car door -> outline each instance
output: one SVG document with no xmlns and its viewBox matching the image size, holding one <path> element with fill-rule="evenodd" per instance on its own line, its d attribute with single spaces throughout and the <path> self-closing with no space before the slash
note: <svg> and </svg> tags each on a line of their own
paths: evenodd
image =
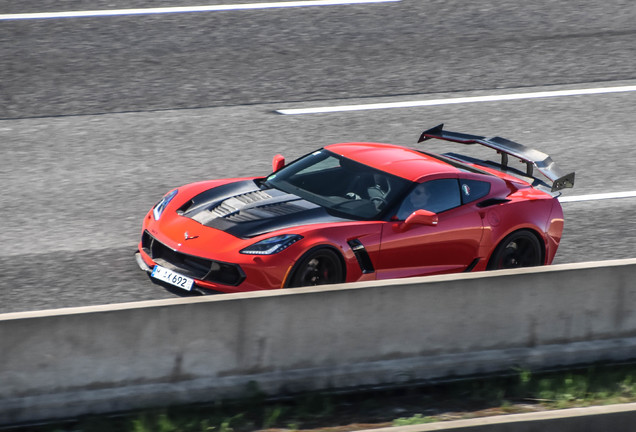
<svg viewBox="0 0 636 432">
<path fill-rule="evenodd" d="M 384 225 L 381 240 L 377 278 L 384 279 L 456 272 L 466 270 L 478 255 L 483 229 L 482 219 L 473 198 L 467 199 L 470 194 L 470 188 L 465 181 L 455 178 L 433 180 L 416 186 L 404 200 L 392 220 Z M 434 212 L 437 216 L 437 224 L 404 223 L 408 216 L 418 208 Z M 424 201 L 417 202 L 423 195 L 428 195 Z M 485 196 L 487 190 L 479 192 Z"/>
</svg>

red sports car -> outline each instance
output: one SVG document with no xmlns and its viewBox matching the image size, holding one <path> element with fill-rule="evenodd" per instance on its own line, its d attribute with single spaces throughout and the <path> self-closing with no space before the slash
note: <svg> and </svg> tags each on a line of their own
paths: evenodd
<svg viewBox="0 0 636 432">
<path fill-rule="evenodd" d="M 557 197 L 560 189 L 574 186 L 574 173 L 563 174 L 548 155 L 499 137 L 491 138 L 446 131 L 440 125 L 422 133 L 419 142 L 434 138 L 465 144 L 480 144 L 496 150 L 502 156 L 499 162 L 484 161 L 451 153 L 440 155 L 396 145 L 358 142 L 329 145 L 287 164 L 280 154 L 273 159 L 273 173 L 267 176 L 203 181 L 179 187 L 169 192 L 146 214 L 136 256 L 139 266 L 157 280 L 194 292 L 235 292 L 508 268 L 549 264 L 553 262 L 563 231 L 563 213 Z M 520 171 L 508 165 L 509 157 L 521 160 L 524 170 Z"/>
</svg>

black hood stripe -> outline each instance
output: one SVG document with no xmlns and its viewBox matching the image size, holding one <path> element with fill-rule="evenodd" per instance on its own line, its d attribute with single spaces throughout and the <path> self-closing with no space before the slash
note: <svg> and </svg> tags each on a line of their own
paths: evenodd
<svg viewBox="0 0 636 432">
<path fill-rule="evenodd" d="M 249 238 L 277 230 L 310 224 L 337 222 L 349 220 L 331 215 L 322 207 L 305 200 L 297 196 L 275 189 L 269 189 L 261 190 L 253 180 L 232 183 L 208 190 L 193 198 L 188 208 L 184 209 L 182 215 L 190 218 L 206 226 L 221 230 L 240 238 Z"/>
</svg>

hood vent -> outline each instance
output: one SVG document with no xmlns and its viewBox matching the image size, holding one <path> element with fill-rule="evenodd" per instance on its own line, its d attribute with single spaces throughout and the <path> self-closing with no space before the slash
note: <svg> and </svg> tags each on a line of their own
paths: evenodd
<svg viewBox="0 0 636 432">
<path fill-rule="evenodd" d="M 194 197 L 191 203 L 184 204 L 182 215 L 191 219 L 205 226 L 222 231 L 239 238 L 249 238 L 281 229 L 304 225 L 342 221 L 346 220 L 329 214 L 324 208 L 319 205 L 303 199 L 297 195 L 276 189 L 270 189 L 260 190 L 252 180 L 236 182 L 210 189 Z"/>
<path fill-rule="evenodd" d="M 225 216 L 224 219 L 234 222 L 247 222 L 283 216 L 299 212 L 306 209 L 306 208 L 296 205 L 288 203 L 280 203 L 247 209 Z"/>
<path fill-rule="evenodd" d="M 272 198 L 269 194 L 263 191 L 258 190 L 256 191 L 250 192 L 232 197 L 225 200 L 211 210 L 212 213 L 217 217 L 227 217 L 239 212 L 240 210 L 249 205 L 254 203 Z"/>
</svg>

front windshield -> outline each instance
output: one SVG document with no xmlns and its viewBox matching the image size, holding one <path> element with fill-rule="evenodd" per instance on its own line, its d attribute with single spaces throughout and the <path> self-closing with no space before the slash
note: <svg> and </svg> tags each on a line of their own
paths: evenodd
<svg viewBox="0 0 636 432">
<path fill-rule="evenodd" d="M 297 195 L 306 200 L 322 206 L 335 212 L 342 213 L 356 219 L 373 219 L 379 217 L 384 210 L 392 206 L 395 199 L 401 196 L 409 185 L 409 181 L 351 160 L 326 150 L 322 149 L 300 159 L 271 175 L 266 179 L 265 186 L 274 187 L 283 191 Z"/>
</svg>

